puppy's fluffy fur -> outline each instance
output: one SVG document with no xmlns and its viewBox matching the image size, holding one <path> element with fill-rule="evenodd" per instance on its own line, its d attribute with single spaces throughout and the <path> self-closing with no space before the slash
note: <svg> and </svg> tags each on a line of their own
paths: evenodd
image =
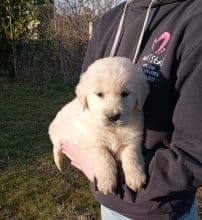
<svg viewBox="0 0 202 220">
<path fill-rule="evenodd" d="M 61 141 L 65 141 L 84 148 L 89 153 L 91 160 L 95 177 L 97 181 L 97 188 L 105 194 L 111 193 L 116 186 L 117 176 L 117 161 L 121 161 L 126 183 L 132 190 L 136 191 L 145 183 L 144 164 L 141 149 L 143 130 L 143 113 L 142 108 L 147 96 L 149 92 L 149 87 L 145 75 L 137 72 L 133 64 L 129 59 L 121 57 L 108 57 L 96 61 L 90 65 L 86 72 L 81 75 L 80 81 L 76 88 L 76 98 L 61 109 L 49 127 L 49 133 L 53 146 L 54 160 L 58 169 L 61 170 L 63 158 L 60 148 Z"/>
</svg>

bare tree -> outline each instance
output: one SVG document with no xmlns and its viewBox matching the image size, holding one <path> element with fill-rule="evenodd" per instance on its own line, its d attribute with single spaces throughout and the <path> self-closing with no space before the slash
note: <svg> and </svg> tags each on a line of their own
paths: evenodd
<svg viewBox="0 0 202 220">
<path fill-rule="evenodd" d="M 69 12 L 73 14 L 81 15 L 85 13 L 87 13 L 94 17 L 98 17 L 102 15 L 107 11 L 116 5 L 123 1 L 124 0 L 66 0 L 67 5 L 66 5 L 69 10 L 70 10 Z"/>
</svg>

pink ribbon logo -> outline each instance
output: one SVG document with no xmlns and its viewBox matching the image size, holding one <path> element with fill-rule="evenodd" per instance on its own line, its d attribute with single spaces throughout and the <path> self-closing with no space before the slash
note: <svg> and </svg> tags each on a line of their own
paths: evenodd
<svg viewBox="0 0 202 220">
<path fill-rule="evenodd" d="M 170 33 L 166 32 L 165 32 L 163 33 L 162 33 L 159 37 L 154 40 L 152 47 L 152 49 L 155 53 L 156 54 L 160 55 L 161 54 L 165 51 L 171 36 L 170 37 Z"/>
</svg>

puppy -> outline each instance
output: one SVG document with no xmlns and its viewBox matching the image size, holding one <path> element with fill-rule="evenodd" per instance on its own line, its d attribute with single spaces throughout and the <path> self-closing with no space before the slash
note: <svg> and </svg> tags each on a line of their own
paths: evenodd
<svg viewBox="0 0 202 220">
<path fill-rule="evenodd" d="M 53 145 L 54 160 L 57 167 L 61 172 L 62 166 L 63 156 L 60 150 L 60 144 L 62 140 L 84 148 L 88 152 L 90 156 L 95 177 L 97 181 L 97 186 L 99 190 L 105 194 L 112 193 L 117 183 L 117 161 L 121 162 L 126 184 L 134 191 L 138 191 L 145 182 L 144 162 L 141 150 L 143 134 L 143 112 L 142 108 L 149 93 L 149 86 L 145 75 L 137 71 L 134 65 L 129 59 L 122 57 L 108 57 L 96 61 L 90 65 L 86 72 L 81 75 L 80 81 L 76 88 L 76 98 L 61 109 L 56 116 L 49 127 L 49 135 Z"/>
</svg>

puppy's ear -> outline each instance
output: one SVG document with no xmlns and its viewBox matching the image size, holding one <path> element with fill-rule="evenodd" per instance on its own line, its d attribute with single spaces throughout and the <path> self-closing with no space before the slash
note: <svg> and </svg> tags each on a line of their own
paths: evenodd
<svg viewBox="0 0 202 220">
<path fill-rule="evenodd" d="M 75 89 L 76 95 L 78 98 L 82 106 L 82 107 L 84 111 L 87 107 L 88 110 L 87 95 L 87 86 L 85 73 L 83 73 L 77 86 L 76 87 L 76 91 Z"/>
<path fill-rule="evenodd" d="M 138 82 L 137 89 L 137 99 L 136 110 L 137 108 L 140 112 L 141 111 L 143 107 L 147 97 L 148 97 L 149 93 L 150 90 L 149 85 L 144 77 L 143 79 L 142 79 Z"/>
</svg>

